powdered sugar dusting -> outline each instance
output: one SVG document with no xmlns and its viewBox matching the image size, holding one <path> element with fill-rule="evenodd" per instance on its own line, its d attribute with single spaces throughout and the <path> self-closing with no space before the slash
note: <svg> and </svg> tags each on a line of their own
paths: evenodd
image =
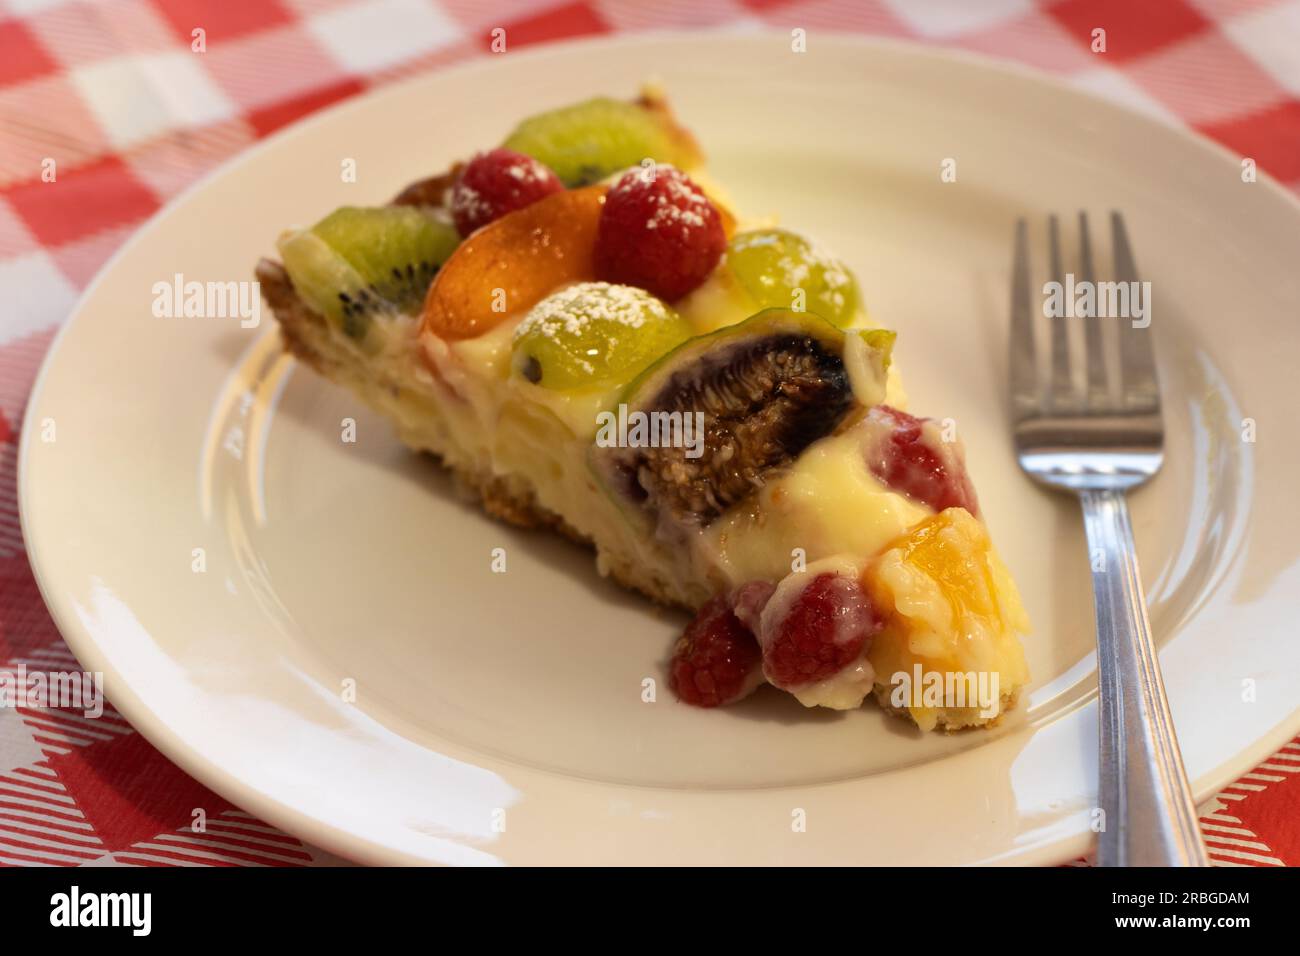
<svg viewBox="0 0 1300 956">
<path fill-rule="evenodd" d="M 645 229 L 652 230 L 679 227 L 683 233 L 706 226 L 706 214 L 711 202 L 680 170 L 669 164 L 658 164 L 653 167 L 653 181 L 647 174 L 647 169 L 636 167 L 622 176 L 611 189 L 611 196 L 630 195 L 652 181 L 663 185 L 664 191 L 655 196 L 655 212 L 645 221 Z"/>
<path fill-rule="evenodd" d="M 563 185 L 546 166 L 533 157 L 502 148 L 476 154 L 467 165 L 450 191 L 448 207 L 462 237 L 510 212 L 523 208 L 553 193 L 562 191 Z"/>
<path fill-rule="evenodd" d="M 571 341 L 594 329 L 598 337 L 609 338 L 620 329 L 640 330 L 647 322 L 660 322 L 669 320 L 668 310 L 663 302 L 645 291 L 634 287 L 601 282 L 584 282 L 572 285 L 545 298 L 532 309 L 514 331 L 515 342 L 528 335 L 539 334 L 554 342 Z M 594 370 L 590 363 L 581 362 L 589 373 Z"/>
<path fill-rule="evenodd" d="M 824 248 L 797 235 L 779 230 L 771 230 L 737 237 L 736 251 L 757 247 L 772 247 L 780 250 L 781 254 L 776 260 L 771 271 L 756 278 L 765 288 L 777 290 L 803 288 L 812 290 L 837 311 L 845 307 L 851 290 L 853 279 L 841 262 Z"/>
<path fill-rule="evenodd" d="M 539 161 L 532 157 L 521 154 L 518 159 L 503 168 L 504 172 L 512 178 L 522 183 L 542 183 L 548 181 L 551 174 L 549 169 Z"/>
<path fill-rule="evenodd" d="M 464 182 L 460 182 L 451 190 L 450 201 L 450 211 L 455 219 L 474 222 L 488 220 L 492 217 L 494 210 L 491 204 L 486 201 L 478 191 Z"/>
</svg>

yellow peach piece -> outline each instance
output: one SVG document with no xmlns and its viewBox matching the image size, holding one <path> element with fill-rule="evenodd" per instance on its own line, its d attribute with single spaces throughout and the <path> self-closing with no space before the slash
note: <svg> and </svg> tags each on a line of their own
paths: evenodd
<svg viewBox="0 0 1300 956">
<path fill-rule="evenodd" d="M 985 526 L 963 508 L 950 508 L 924 520 L 888 545 L 864 573 L 864 582 L 878 610 L 887 617 L 886 627 L 874 640 L 869 655 L 883 702 L 907 709 L 922 729 L 928 730 L 940 724 L 949 729 L 995 722 L 1030 676 L 1018 635 L 1029 630 L 1029 622 L 1013 580 L 994 549 Z M 954 698 L 955 689 L 973 692 L 978 688 L 992 689 L 992 699 Z M 938 697 L 925 698 L 916 684 L 932 687 L 941 684 L 946 691 Z"/>
</svg>

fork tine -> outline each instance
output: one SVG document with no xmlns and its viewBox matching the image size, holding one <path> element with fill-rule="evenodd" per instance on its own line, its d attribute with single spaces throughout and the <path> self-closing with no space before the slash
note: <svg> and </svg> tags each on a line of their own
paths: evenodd
<svg viewBox="0 0 1300 956">
<path fill-rule="evenodd" d="M 1154 411 L 1160 406 L 1150 326 L 1136 328 L 1131 318 L 1118 318 L 1122 403 L 1127 410 Z M 1116 281 L 1122 283 L 1135 283 L 1139 281 L 1135 263 L 1122 216 L 1118 211 L 1112 211 L 1111 219 Z M 1148 324 L 1150 319 L 1150 300 L 1146 302 Z"/>
<path fill-rule="evenodd" d="M 1094 313 L 1084 319 L 1084 324 L 1088 402 L 1093 406 L 1105 403 L 1108 379 L 1103 348 L 1102 331 L 1100 320 L 1094 309 Z M 1095 280 L 1087 214 L 1080 210 L 1079 217 L 1081 279 L 1091 285 Z"/>
<path fill-rule="evenodd" d="M 1072 391 L 1071 376 L 1069 362 L 1068 329 L 1064 308 L 1062 314 L 1051 316 L 1051 348 L 1050 395 L 1053 402 L 1069 401 Z M 1064 281 L 1059 236 L 1059 224 L 1057 215 L 1049 215 L 1049 240 L 1050 270 L 1053 281 L 1063 285 Z"/>
<path fill-rule="evenodd" d="M 1013 419 L 1017 421 L 1038 409 L 1040 405 L 1035 357 L 1034 325 L 1027 228 L 1026 220 L 1021 218 L 1016 223 L 1014 265 L 1013 269 L 1011 322 L 1009 344 L 1009 363 Z"/>
</svg>

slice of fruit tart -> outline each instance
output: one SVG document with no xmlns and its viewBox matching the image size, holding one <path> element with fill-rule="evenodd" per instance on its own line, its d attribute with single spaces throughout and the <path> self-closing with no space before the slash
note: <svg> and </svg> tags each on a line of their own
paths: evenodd
<svg viewBox="0 0 1300 956">
<path fill-rule="evenodd" d="M 340 208 L 311 227 L 284 232 L 277 243 L 281 262 L 260 261 L 256 274 L 292 353 L 387 416 L 410 448 L 434 454 L 472 489 L 488 513 L 518 525 L 548 527 L 594 546 L 599 571 L 633 589 L 696 614 L 673 649 L 667 676 L 679 700 L 704 707 L 729 704 L 768 682 L 809 706 L 856 709 L 868 695 L 927 730 L 992 724 L 1012 703 L 1029 677 L 1019 637 L 1028 624 L 1014 584 L 990 542 L 958 443 L 938 422 L 907 413 L 892 356 L 895 334 L 869 321 L 852 271 L 801 234 L 738 218 L 702 169 L 703 154 L 656 91 L 632 101 L 598 98 L 526 119 L 502 143 L 409 188 L 384 208 Z"/>
</svg>

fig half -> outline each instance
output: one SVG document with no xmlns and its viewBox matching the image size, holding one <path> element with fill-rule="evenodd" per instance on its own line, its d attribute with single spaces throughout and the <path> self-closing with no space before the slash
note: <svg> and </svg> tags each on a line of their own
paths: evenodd
<svg viewBox="0 0 1300 956">
<path fill-rule="evenodd" d="M 857 403 L 845 359 L 846 333 L 813 313 L 769 308 L 734 326 L 688 340 L 642 373 L 626 390 L 619 407 L 619 443 L 598 436 L 593 453 L 593 468 L 619 502 L 657 524 L 705 526 L 758 491 L 774 472 L 785 467 L 812 443 L 836 430 Z"/>
</svg>

